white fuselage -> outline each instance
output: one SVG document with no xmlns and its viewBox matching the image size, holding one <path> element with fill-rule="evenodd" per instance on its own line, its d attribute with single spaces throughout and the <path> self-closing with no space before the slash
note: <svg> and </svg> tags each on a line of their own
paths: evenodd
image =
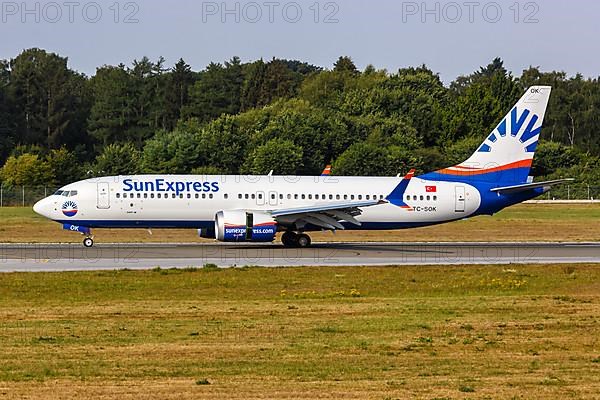
<svg viewBox="0 0 600 400">
<path fill-rule="evenodd" d="M 362 225 L 344 225 L 349 229 L 392 229 L 433 224 L 464 218 L 475 213 L 481 204 L 480 192 L 473 186 L 465 183 L 423 180 L 418 177 L 411 179 L 402 198 L 409 207 L 399 207 L 384 200 L 401 181 L 402 177 L 257 176 L 140 175 L 108 177 L 89 179 L 61 187 L 62 194 L 50 196 L 36 204 L 35 211 L 57 222 L 94 227 L 189 227 L 201 228 L 210 227 L 214 222 L 216 213 L 225 210 L 236 210 L 269 211 L 331 205 L 361 201 L 382 200 L 381 204 L 362 208 L 362 214 L 355 217 Z"/>
</svg>

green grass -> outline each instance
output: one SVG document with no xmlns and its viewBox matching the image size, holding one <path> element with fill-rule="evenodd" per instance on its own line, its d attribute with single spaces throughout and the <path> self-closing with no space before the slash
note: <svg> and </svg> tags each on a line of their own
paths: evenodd
<svg viewBox="0 0 600 400">
<path fill-rule="evenodd" d="M 16 397 L 94 397 L 197 398 L 464 398 L 593 398 L 600 390 L 600 346 L 600 265 L 536 265 L 532 266 L 338 267 L 205 269 L 52 273 L 12 273 L 0 275 L 0 389 Z"/>
</svg>

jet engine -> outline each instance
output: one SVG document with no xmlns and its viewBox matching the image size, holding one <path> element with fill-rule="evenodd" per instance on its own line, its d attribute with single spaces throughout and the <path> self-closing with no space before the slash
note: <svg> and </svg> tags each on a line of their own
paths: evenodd
<svg viewBox="0 0 600 400">
<path fill-rule="evenodd" d="M 250 212 L 242 210 L 233 210 L 231 211 L 219 211 L 215 217 L 215 231 L 217 240 L 227 242 L 242 242 L 246 241 L 259 242 L 270 242 L 274 240 L 277 230 L 277 224 L 271 215 L 259 212 Z"/>
</svg>

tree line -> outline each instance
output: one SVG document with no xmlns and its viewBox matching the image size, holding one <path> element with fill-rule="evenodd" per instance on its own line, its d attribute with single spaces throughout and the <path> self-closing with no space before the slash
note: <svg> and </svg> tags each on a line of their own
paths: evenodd
<svg viewBox="0 0 600 400">
<path fill-rule="evenodd" d="M 68 58 L 36 48 L 25 50 L 12 60 L 0 60 L 0 177 L 3 185 L 63 184 L 83 178 L 104 175 L 142 173 L 257 174 L 261 173 L 318 175 L 325 165 L 332 163 L 334 175 L 396 175 L 414 167 L 421 172 L 452 165 L 467 158 L 527 88 L 535 84 L 551 85 L 553 90 L 534 164 L 534 174 L 541 177 L 571 176 L 589 184 L 600 185 L 600 82 L 577 75 L 570 77 L 563 72 L 542 72 L 539 67 L 529 67 L 517 78 L 507 71 L 499 57 L 469 75 L 459 76 L 447 86 L 425 65 L 389 72 L 370 65 L 360 72 L 349 57 L 340 57 L 330 70 L 299 61 L 279 59 L 243 63 L 237 56 L 223 63 L 210 63 L 204 70 L 195 72 L 182 58 L 173 67 L 166 66 L 164 58 L 134 60 L 130 65 L 100 66 L 91 78 L 68 67 Z"/>
</svg>

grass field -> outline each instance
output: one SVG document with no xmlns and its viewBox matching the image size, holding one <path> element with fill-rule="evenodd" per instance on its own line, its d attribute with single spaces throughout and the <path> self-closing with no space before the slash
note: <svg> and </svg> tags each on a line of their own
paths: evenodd
<svg viewBox="0 0 600 400">
<path fill-rule="evenodd" d="M 600 241 L 600 204 L 562 204 L 558 205 L 536 204 L 523 204 L 508 208 L 491 217 L 483 216 L 461 221 L 424 228 L 394 231 L 338 231 L 335 235 L 330 232 L 320 232 L 311 234 L 313 240 L 320 241 L 482 241 L 490 240 L 509 241 Z M 0 208 L 0 242 L 79 242 L 82 236 L 61 229 L 60 225 L 37 215 L 29 208 Z M 206 240 L 198 238 L 194 230 L 154 230 L 151 236 L 143 229 L 123 230 L 98 229 L 94 231 L 98 242 L 201 242 Z"/>
<path fill-rule="evenodd" d="M 597 399 L 600 392 L 600 265 L 526 265 L 522 266 L 414 267 L 245 268 L 57 273 L 0 273 L 0 398 L 190 399 L 203 398 L 246 399 L 288 398 L 401 399 Z"/>
</svg>

